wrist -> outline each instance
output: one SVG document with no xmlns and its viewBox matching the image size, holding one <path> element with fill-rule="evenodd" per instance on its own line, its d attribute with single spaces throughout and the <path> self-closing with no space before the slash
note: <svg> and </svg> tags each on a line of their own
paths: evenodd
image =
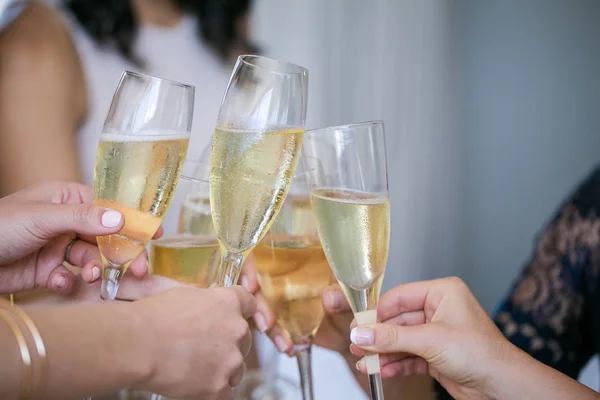
<svg viewBox="0 0 600 400">
<path fill-rule="evenodd" d="M 496 346 L 495 350 L 496 354 L 489 359 L 491 367 L 488 370 L 484 385 L 484 393 L 486 398 L 491 399 L 505 399 L 528 398 L 525 394 L 528 393 L 526 382 L 523 382 L 524 377 L 532 376 L 532 362 L 536 362 L 532 358 L 510 342 L 507 341 Z"/>
<path fill-rule="evenodd" d="M 124 303 L 119 305 L 124 321 L 126 321 L 124 325 L 123 339 L 125 344 L 124 349 L 127 353 L 129 357 L 118 357 L 126 363 L 124 369 L 133 385 L 141 385 L 150 380 L 154 373 L 156 365 L 153 356 L 156 352 L 149 337 L 152 333 L 148 323 L 148 319 L 137 303 Z"/>
</svg>

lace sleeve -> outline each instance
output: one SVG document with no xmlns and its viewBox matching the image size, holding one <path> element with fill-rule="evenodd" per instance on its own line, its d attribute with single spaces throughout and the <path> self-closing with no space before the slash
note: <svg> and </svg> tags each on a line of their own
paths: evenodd
<svg viewBox="0 0 600 400">
<path fill-rule="evenodd" d="M 562 208 L 552 222 L 541 235 L 533 255 L 507 299 L 501 306 L 495 318 L 496 323 L 506 337 L 514 344 L 540 361 L 576 379 L 585 364 L 595 352 L 593 328 L 596 322 L 591 307 L 598 297 L 597 292 L 600 236 L 600 222 L 595 213 L 600 206 L 600 172 L 594 172 Z"/>
</svg>

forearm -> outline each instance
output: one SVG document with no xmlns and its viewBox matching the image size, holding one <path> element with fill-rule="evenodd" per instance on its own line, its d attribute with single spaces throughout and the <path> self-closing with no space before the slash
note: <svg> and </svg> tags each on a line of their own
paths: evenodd
<svg viewBox="0 0 600 400">
<path fill-rule="evenodd" d="M 583 400 L 596 400 L 600 398 L 599 394 L 565 375 L 541 363 L 514 346 L 502 361 L 496 364 L 495 372 L 490 374 L 490 380 L 489 389 L 487 394 L 490 399 L 506 400 L 530 398 L 538 398 L 548 400 L 578 399 Z"/>
<path fill-rule="evenodd" d="M 149 362 L 146 362 L 147 357 L 140 344 L 140 325 L 131 309 L 131 304 L 110 304 L 98 306 L 87 306 L 35 309 L 27 310 L 40 332 L 47 350 L 47 370 L 43 395 L 43 399 L 61 399 L 76 398 L 95 393 L 104 393 L 134 384 L 150 373 Z M 20 387 L 21 363 L 18 354 L 15 359 L 15 345 L 2 348 L 1 360 L 11 360 L 11 369 L 7 364 L 2 367 L 12 379 L 2 379 L 0 386 L 0 398 L 14 398 Z M 1 343 L 12 343 L 1 339 Z"/>
</svg>

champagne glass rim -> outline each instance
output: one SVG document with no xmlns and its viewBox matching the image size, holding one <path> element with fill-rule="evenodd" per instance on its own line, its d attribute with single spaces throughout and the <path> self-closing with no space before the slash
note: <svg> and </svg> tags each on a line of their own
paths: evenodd
<svg viewBox="0 0 600 400">
<path fill-rule="evenodd" d="M 127 70 L 123 72 L 123 76 L 133 76 L 141 78 L 147 80 L 161 81 L 172 85 L 187 89 L 195 90 L 195 86 L 188 84 L 165 78 L 150 75 L 137 72 L 129 71 L 131 70 Z"/>
<path fill-rule="evenodd" d="M 306 134 L 310 134 L 315 133 L 319 131 L 345 130 L 351 130 L 357 128 L 368 127 L 379 126 L 383 127 L 384 123 L 383 120 L 374 120 L 370 121 L 367 121 L 348 124 L 332 126 L 327 127 L 317 128 L 310 129 L 305 131 Z"/>
<path fill-rule="evenodd" d="M 299 65 L 285 61 L 278 60 L 276 59 L 258 55 L 246 54 L 244 55 L 239 55 L 238 60 L 244 64 L 249 66 L 266 70 L 270 72 L 282 75 L 295 75 L 308 76 L 308 69 Z M 274 65 L 272 68 L 270 64 L 270 66 L 268 67 L 252 61 L 259 59 L 265 60 Z"/>
</svg>

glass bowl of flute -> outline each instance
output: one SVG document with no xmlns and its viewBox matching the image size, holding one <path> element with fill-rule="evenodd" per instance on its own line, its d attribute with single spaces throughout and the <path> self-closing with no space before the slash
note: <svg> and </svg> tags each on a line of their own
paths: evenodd
<svg viewBox="0 0 600 400">
<path fill-rule="evenodd" d="M 163 224 L 164 233 L 161 238 L 150 242 L 149 251 L 149 267 L 151 273 L 171 278 L 187 284 L 202 288 L 210 287 L 216 278 L 220 261 L 221 254 L 213 226 L 209 199 L 208 164 L 201 161 L 186 160 L 183 173 L 177 187 L 171 206 L 167 212 Z"/>
</svg>

